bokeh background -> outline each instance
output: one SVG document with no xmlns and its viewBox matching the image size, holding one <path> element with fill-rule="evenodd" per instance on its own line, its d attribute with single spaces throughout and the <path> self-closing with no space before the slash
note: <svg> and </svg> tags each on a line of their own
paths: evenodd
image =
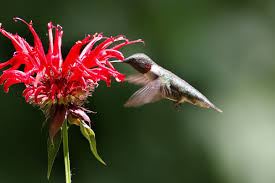
<svg viewBox="0 0 275 183">
<path fill-rule="evenodd" d="M 125 57 L 137 52 L 144 52 L 162 66 L 174 72 L 199 90 L 225 112 L 221 113 L 208 109 L 204 109 L 185 103 L 179 112 L 175 111 L 171 102 L 164 100 L 138 108 L 124 108 L 123 104 L 138 87 L 127 83 L 112 83 L 112 87 L 107 87 L 103 81 L 90 99 L 86 107 L 99 113 L 91 116 L 93 122 L 92 126 L 97 135 L 98 151 L 108 165 L 107 167 L 100 164 L 90 152 L 88 142 L 82 137 L 77 126 L 70 128 L 69 140 L 73 183 L 147 183 L 151 182 L 192 183 L 275 183 L 275 104 L 274 100 L 275 56 L 275 2 L 271 0 L 188 0 L 158 0 L 118 1 L 108 0 L 94 1 L 90 0 L 68 1 L 1 1 L 1 10 L 0 21 L 5 29 L 13 33 L 18 33 L 32 43 L 32 37 L 25 24 L 12 22 L 12 17 L 18 16 L 28 21 L 33 20 L 34 26 L 47 49 L 48 44 L 47 31 L 47 23 L 52 20 L 54 24 L 60 24 L 64 27 L 63 48 L 64 57 L 76 41 L 83 39 L 86 35 L 101 32 L 108 36 L 124 34 L 131 40 L 141 38 L 146 42 L 146 46 L 139 44 L 131 45 L 123 49 Z M 47 166 L 46 131 L 41 127 L 44 117 L 41 111 L 25 102 L 22 96 L 23 85 L 12 86 L 8 94 L 4 93 L 1 85 L 0 100 L 1 121 L 0 134 L 0 183 L 28 182 L 29 183 L 48 182 L 46 178 Z M 57 157 L 50 182 L 64 182 L 63 154 L 61 149 Z M 14 49 L 10 41 L 1 34 L 0 41 L 0 61 L 4 62 L 13 56 Z M 128 66 L 117 65 L 117 69 L 126 74 L 136 72 Z"/>
</svg>

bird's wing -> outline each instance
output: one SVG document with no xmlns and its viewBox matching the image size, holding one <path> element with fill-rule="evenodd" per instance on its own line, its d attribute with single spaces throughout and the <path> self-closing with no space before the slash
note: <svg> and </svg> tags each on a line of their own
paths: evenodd
<svg viewBox="0 0 275 183">
<path fill-rule="evenodd" d="M 160 90 L 161 86 L 161 81 L 160 79 L 156 79 L 150 82 L 142 88 L 135 92 L 124 105 L 126 107 L 137 107 L 151 102 L 155 102 L 159 100 L 163 97 Z"/>
<path fill-rule="evenodd" d="M 129 83 L 133 83 L 134 84 L 143 86 L 147 85 L 150 81 L 147 77 L 144 76 L 144 74 L 138 73 L 134 74 L 133 74 L 126 77 L 125 80 L 129 82 Z"/>
</svg>

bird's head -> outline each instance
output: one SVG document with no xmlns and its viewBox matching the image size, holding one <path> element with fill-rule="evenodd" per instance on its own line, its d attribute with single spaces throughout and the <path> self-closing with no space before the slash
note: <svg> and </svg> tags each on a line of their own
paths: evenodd
<svg viewBox="0 0 275 183">
<path fill-rule="evenodd" d="M 148 56 L 142 53 L 137 53 L 127 58 L 122 61 L 111 61 L 111 63 L 125 63 L 129 64 L 135 69 L 139 72 L 144 74 L 151 70 L 151 67 L 154 63 Z"/>
</svg>

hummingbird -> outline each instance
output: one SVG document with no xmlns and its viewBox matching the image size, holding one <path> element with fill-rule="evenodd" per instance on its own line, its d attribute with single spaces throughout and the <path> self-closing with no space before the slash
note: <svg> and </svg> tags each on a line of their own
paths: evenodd
<svg viewBox="0 0 275 183">
<path fill-rule="evenodd" d="M 126 63 L 133 67 L 139 73 L 130 75 L 124 79 L 127 81 L 134 84 L 144 86 L 135 92 L 128 100 L 124 105 L 126 107 L 137 107 L 148 103 L 155 102 L 161 99 L 168 99 L 173 101 L 176 109 L 185 101 L 197 106 L 205 108 L 213 108 L 219 112 L 223 111 L 217 107 L 213 104 L 202 94 L 188 83 L 173 73 L 167 70 L 160 66 L 156 63 L 148 56 L 142 53 L 136 53 L 122 61 L 118 60 L 110 61 L 112 63 Z"/>
</svg>

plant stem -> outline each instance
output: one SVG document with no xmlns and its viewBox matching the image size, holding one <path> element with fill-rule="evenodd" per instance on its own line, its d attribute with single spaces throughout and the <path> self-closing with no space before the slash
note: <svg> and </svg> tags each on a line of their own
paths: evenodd
<svg viewBox="0 0 275 183">
<path fill-rule="evenodd" d="M 67 121 L 66 119 L 63 123 L 62 127 L 63 141 L 63 145 L 64 159 L 65 171 L 66 183 L 71 183 L 71 177 L 70 166 L 69 155 L 68 138 L 68 134 Z"/>
</svg>

